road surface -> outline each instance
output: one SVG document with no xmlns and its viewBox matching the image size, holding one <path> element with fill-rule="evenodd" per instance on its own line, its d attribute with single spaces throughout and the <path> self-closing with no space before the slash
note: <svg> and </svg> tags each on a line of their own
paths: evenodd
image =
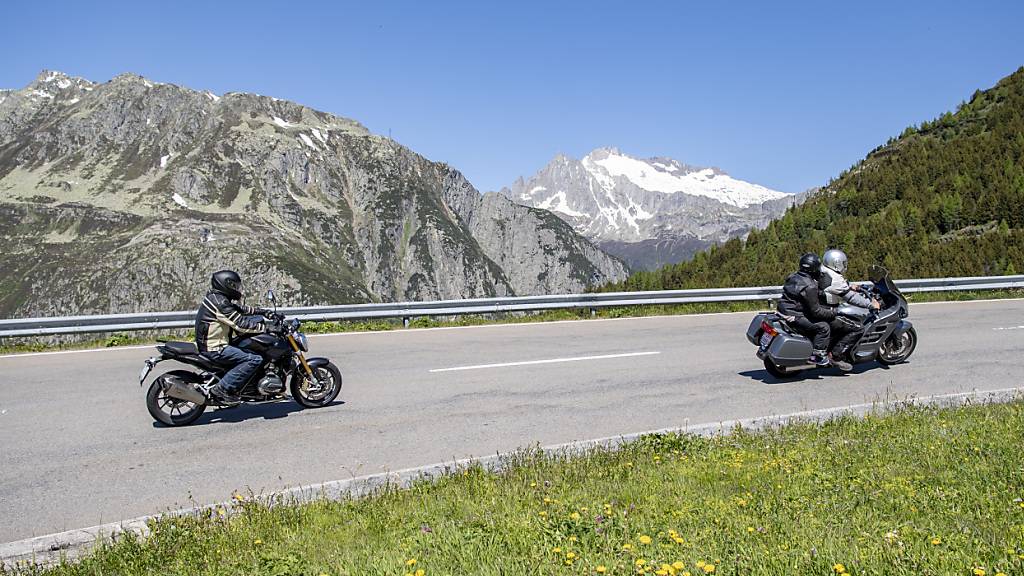
<svg viewBox="0 0 1024 576">
<path fill-rule="evenodd" d="M 0 543 L 227 499 L 235 489 L 261 492 L 506 451 L 537 443 L 544 445 L 664 428 L 855 404 L 888 398 L 1007 388 L 1020 385 L 1019 365 L 1024 341 L 1024 300 L 911 305 L 911 316 L 921 340 L 911 362 L 887 369 L 871 362 L 846 375 L 831 369 L 795 381 L 777 382 L 767 375 L 744 335 L 751 313 L 546 323 L 332 335 L 311 337 L 312 354 L 333 357 L 346 376 L 339 403 L 322 409 L 302 410 L 293 402 L 207 412 L 194 426 L 173 429 L 156 426 L 147 412 L 137 379 L 142 363 L 154 350 L 139 348 L 0 357 Z M 168 362 L 158 365 L 156 373 L 174 367 Z"/>
</svg>

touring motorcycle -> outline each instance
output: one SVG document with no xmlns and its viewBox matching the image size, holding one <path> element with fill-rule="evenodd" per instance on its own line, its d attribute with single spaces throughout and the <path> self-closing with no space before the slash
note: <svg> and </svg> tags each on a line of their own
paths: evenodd
<svg viewBox="0 0 1024 576">
<path fill-rule="evenodd" d="M 868 273 L 872 284 L 867 288 L 869 295 L 881 302 L 881 308 L 877 311 L 846 304 L 840 305 L 835 312 L 847 321 L 863 327 L 863 333 L 851 349 L 850 358 L 854 364 L 876 360 L 886 366 L 905 362 L 915 350 L 918 340 L 916 330 L 907 318 L 909 314 L 908 302 L 890 277 L 888 270 L 880 266 L 873 266 Z M 762 360 L 768 373 L 779 379 L 792 377 L 805 370 L 819 367 L 807 361 L 812 353 L 811 341 L 790 326 L 785 317 L 776 312 L 757 314 L 748 327 L 747 339 L 758 348 L 756 355 Z"/>
<path fill-rule="evenodd" d="M 298 319 L 288 319 L 277 313 L 277 301 L 272 290 L 266 296 L 274 304 L 275 327 L 268 332 L 243 339 L 233 345 L 262 356 L 263 364 L 237 392 L 242 404 L 255 404 L 286 401 L 289 397 L 305 408 L 323 407 L 334 401 L 342 388 L 342 376 L 339 369 L 327 358 L 305 358 L 309 339 L 300 331 L 301 323 Z M 153 379 L 146 395 L 146 403 L 149 413 L 158 421 L 169 426 L 181 426 L 191 424 L 201 416 L 208 407 L 231 408 L 241 405 L 224 401 L 211 394 L 210 390 L 231 367 L 203 354 L 190 342 L 163 341 L 156 348 L 160 355 L 147 359 L 140 375 L 140 387 L 157 363 L 172 360 L 191 366 L 192 370 L 170 370 Z"/>
</svg>

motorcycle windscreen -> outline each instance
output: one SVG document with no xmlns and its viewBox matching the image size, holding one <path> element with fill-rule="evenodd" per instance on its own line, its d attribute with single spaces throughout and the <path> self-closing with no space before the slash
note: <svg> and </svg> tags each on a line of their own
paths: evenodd
<svg viewBox="0 0 1024 576">
<path fill-rule="evenodd" d="M 903 297 L 902 293 L 892 280 L 888 270 L 884 267 L 876 264 L 871 266 L 869 269 L 869 280 L 876 284 L 885 288 L 885 291 L 901 298 Z"/>
</svg>

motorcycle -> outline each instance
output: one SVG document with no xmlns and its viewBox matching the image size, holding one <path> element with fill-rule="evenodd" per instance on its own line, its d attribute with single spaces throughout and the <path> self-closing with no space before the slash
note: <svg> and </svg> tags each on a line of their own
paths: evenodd
<svg viewBox="0 0 1024 576">
<path fill-rule="evenodd" d="M 877 311 L 846 304 L 840 305 L 836 311 L 839 316 L 864 328 L 862 334 L 851 350 L 850 359 L 854 364 L 876 360 L 885 365 L 895 365 L 906 361 L 915 350 L 918 339 L 915 328 L 907 318 L 909 314 L 908 302 L 890 277 L 888 270 L 880 266 L 873 266 L 869 271 L 869 278 L 873 284 L 867 289 L 869 295 L 881 303 L 881 308 Z M 767 372 L 777 379 L 790 378 L 805 370 L 820 367 L 807 362 L 812 353 L 811 341 L 788 324 L 785 317 L 776 312 L 757 314 L 749 325 L 746 335 L 748 340 L 758 348 L 756 355 L 761 359 Z"/>
<path fill-rule="evenodd" d="M 266 296 L 274 305 L 275 328 L 265 333 L 242 339 L 235 346 L 260 355 L 264 363 L 241 388 L 238 394 L 242 404 L 257 404 L 286 401 L 289 397 L 305 408 L 323 407 L 334 401 L 342 387 L 341 371 L 327 358 L 305 358 L 309 340 L 301 331 L 301 322 L 297 319 L 288 319 L 277 313 L 277 301 L 272 290 Z M 211 394 L 210 390 L 231 367 L 200 353 L 193 342 L 163 341 L 156 348 L 160 355 L 147 359 L 140 375 L 140 388 L 157 363 L 172 360 L 191 366 L 195 370 L 170 370 L 153 379 L 146 395 L 147 410 L 156 420 L 168 426 L 183 426 L 193 423 L 210 407 L 224 409 L 238 407 L 239 403 L 226 402 Z"/>
</svg>

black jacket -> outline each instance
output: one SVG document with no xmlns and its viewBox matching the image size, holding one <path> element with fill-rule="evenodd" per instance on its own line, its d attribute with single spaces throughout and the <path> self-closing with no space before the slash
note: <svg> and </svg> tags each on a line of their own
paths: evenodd
<svg viewBox="0 0 1024 576">
<path fill-rule="evenodd" d="M 821 303 L 821 291 L 830 284 L 830 279 L 825 279 L 823 275 L 816 279 L 806 272 L 801 271 L 793 274 L 788 277 L 783 287 L 783 295 L 777 306 L 779 312 L 786 316 L 805 317 L 812 322 L 829 321 L 835 319 L 835 311 Z"/>
<path fill-rule="evenodd" d="M 223 294 L 211 290 L 205 297 L 197 313 L 195 328 L 196 345 L 200 352 L 218 352 L 231 343 L 239 334 L 263 333 L 266 327 L 262 316 L 263 310 L 236 303 Z"/>
</svg>

